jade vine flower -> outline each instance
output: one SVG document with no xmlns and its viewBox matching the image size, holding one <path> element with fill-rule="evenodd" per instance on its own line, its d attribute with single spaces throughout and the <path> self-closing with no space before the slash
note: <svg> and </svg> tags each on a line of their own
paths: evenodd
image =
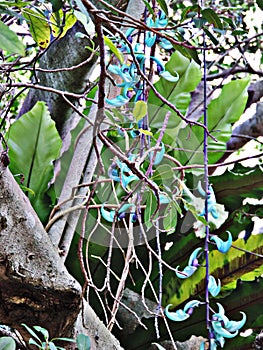
<svg viewBox="0 0 263 350">
<path fill-rule="evenodd" d="M 135 205 L 133 204 L 126 204 L 122 205 L 120 209 L 116 211 L 115 210 L 111 210 L 109 211 L 104 208 L 105 202 L 101 207 L 101 214 L 104 219 L 109 222 L 113 222 L 115 217 L 118 221 L 121 219 L 125 218 L 126 214 L 129 213 L 131 214 L 131 218 L 132 222 L 135 222 L 137 220 L 137 216 L 133 210 L 131 213 L 130 208 L 135 208 Z"/>
<path fill-rule="evenodd" d="M 167 305 L 165 309 L 165 313 L 168 318 L 173 321 L 183 321 L 189 318 L 192 313 L 194 308 L 199 306 L 199 305 L 203 303 L 197 300 L 194 300 L 189 302 L 183 307 L 185 308 L 181 309 L 180 309 L 175 312 L 171 312 L 169 311 L 169 307 L 173 305 L 171 304 Z"/>
<path fill-rule="evenodd" d="M 207 209 L 208 213 L 211 213 L 214 219 L 218 219 L 219 217 L 219 215 L 216 208 L 216 200 L 215 195 L 213 189 L 211 185 L 209 185 L 209 191 L 207 195 Z M 199 181 L 198 188 L 198 189 L 201 195 L 206 196 L 205 192 L 203 191 Z M 205 207 L 199 215 L 201 216 L 205 216 Z"/>
<path fill-rule="evenodd" d="M 164 28 L 168 23 L 168 21 L 163 11 L 159 11 L 155 18 L 155 19 L 148 17 L 146 21 L 147 26 L 151 28 Z M 156 41 L 157 37 L 157 35 L 156 34 L 149 31 L 146 31 L 145 43 L 148 47 L 152 47 Z"/>
<path fill-rule="evenodd" d="M 177 82 L 179 79 L 179 74 L 176 72 L 175 71 L 176 75 L 175 76 L 170 73 L 171 72 L 166 71 L 164 66 L 163 62 L 162 62 L 157 58 L 152 56 L 150 57 L 157 65 L 157 70 L 158 74 L 166 80 L 172 82 Z"/>
<path fill-rule="evenodd" d="M 222 253 L 227 253 L 230 248 L 232 244 L 232 236 L 230 232 L 228 231 L 227 230 L 228 236 L 228 237 L 227 241 L 223 241 L 222 239 L 217 236 L 212 236 L 210 239 L 210 241 L 214 241 L 216 244 L 218 251 L 220 251 Z"/>
<path fill-rule="evenodd" d="M 194 250 L 190 256 L 188 263 L 188 266 L 185 267 L 183 271 L 179 271 L 178 268 L 179 266 L 176 267 L 176 271 L 175 272 L 177 276 L 178 277 L 182 279 L 188 278 L 188 277 L 192 276 L 197 269 L 199 265 L 198 260 L 198 255 L 201 249 L 203 248 L 199 247 Z"/>
<path fill-rule="evenodd" d="M 246 321 L 246 314 L 243 312 L 241 312 L 242 316 L 242 320 L 238 321 L 230 321 L 226 315 L 225 316 L 225 311 L 223 307 L 220 303 L 217 303 L 219 311 L 219 312 L 214 314 L 212 317 L 212 326 L 214 335 L 217 342 L 223 347 L 225 339 L 223 338 L 231 338 L 235 337 L 238 333 L 238 332 L 244 325 Z"/>
<path fill-rule="evenodd" d="M 218 278 L 218 284 L 217 284 L 215 279 L 211 274 L 209 277 L 208 286 L 208 290 L 213 297 L 216 297 L 220 292 L 221 286 L 221 282 Z"/>
<path fill-rule="evenodd" d="M 138 177 L 132 173 L 128 166 L 124 163 L 117 159 L 110 167 L 108 173 L 109 177 L 113 180 L 117 182 L 120 182 L 123 188 L 126 190 L 131 181 L 138 180 Z M 117 168 L 118 166 L 118 170 Z"/>
</svg>

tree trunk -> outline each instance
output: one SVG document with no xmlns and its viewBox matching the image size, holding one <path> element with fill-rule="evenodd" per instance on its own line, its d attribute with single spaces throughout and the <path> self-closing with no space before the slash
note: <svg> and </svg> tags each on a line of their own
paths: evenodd
<svg viewBox="0 0 263 350">
<path fill-rule="evenodd" d="M 5 324 L 16 329 L 28 340 L 29 335 L 21 325 L 23 322 L 29 326 L 38 325 L 49 330 L 51 337 L 71 337 L 81 332 L 91 337 L 92 349 L 122 349 L 117 341 L 97 317 L 94 312 L 82 297 L 81 286 L 68 273 L 58 252 L 51 242 L 47 234 L 34 211 L 28 199 L 23 193 L 8 169 L 1 166 L 0 171 L 0 276 L 0 316 L 1 324 Z"/>
</svg>

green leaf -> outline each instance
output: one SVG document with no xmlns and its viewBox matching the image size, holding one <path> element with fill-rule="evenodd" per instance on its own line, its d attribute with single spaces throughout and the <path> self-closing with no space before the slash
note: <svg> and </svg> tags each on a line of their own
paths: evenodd
<svg viewBox="0 0 263 350">
<path fill-rule="evenodd" d="M 182 22 L 189 17 L 188 14 L 190 13 L 193 15 L 190 17 L 196 16 L 199 12 L 200 14 L 200 6 L 198 5 L 191 5 L 193 6 L 189 6 L 185 7 L 185 8 L 182 12 L 180 22 Z"/>
<path fill-rule="evenodd" d="M 157 91 L 171 103 L 172 103 L 184 114 L 185 114 L 191 99 L 190 93 L 195 90 L 201 79 L 202 75 L 201 69 L 194 60 L 190 60 L 177 51 L 171 55 L 169 62 L 165 66 L 166 70 L 173 74 L 176 72 L 179 76 L 179 80 L 176 82 L 170 82 L 162 78 L 155 84 Z M 168 122 L 167 129 L 174 129 L 181 123 L 181 118 L 177 116 L 177 114 L 165 105 L 160 99 L 156 97 L 154 93 L 150 90 L 148 101 L 148 113 L 150 126 L 156 128 L 160 129 L 163 125 L 164 118 L 168 111 L 171 111 L 171 115 Z"/>
<path fill-rule="evenodd" d="M 163 226 L 165 231 L 175 231 L 176 226 L 177 222 L 177 210 L 175 204 L 174 206 L 172 201 L 170 204 L 171 205 L 168 205 L 164 213 Z"/>
<path fill-rule="evenodd" d="M 77 339 L 76 337 L 77 346 L 78 350 L 89 350 L 91 346 L 90 338 L 87 336 L 83 334 L 78 334 Z"/>
<path fill-rule="evenodd" d="M 151 131 L 142 129 L 142 128 L 137 129 L 141 132 L 139 133 L 141 133 L 148 136 L 153 136 L 153 133 Z"/>
<path fill-rule="evenodd" d="M 171 165 L 165 164 L 160 164 L 162 165 L 158 165 L 156 169 L 152 178 L 153 180 L 159 184 L 159 185 L 164 184 L 169 187 L 172 183 L 174 179 L 174 173 L 172 168 Z"/>
<path fill-rule="evenodd" d="M 151 226 L 152 228 L 152 216 L 157 208 L 157 200 L 153 192 L 150 192 L 147 197 L 146 204 L 146 206 L 144 214 L 144 218 L 145 224 L 148 230 Z"/>
<path fill-rule="evenodd" d="M 34 329 L 42 334 L 45 340 L 47 341 L 49 337 L 49 333 L 45 328 L 38 326 L 33 326 Z"/>
<path fill-rule="evenodd" d="M 40 349 L 42 349 L 42 342 L 41 345 L 36 342 L 33 338 L 30 338 L 28 342 L 29 345 L 34 345 L 38 347 Z"/>
<path fill-rule="evenodd" d="M 22 56 L 26 55 L 25 54 L 24 46 L 16 34 L 11 30 L 10 30 L 8 26 L 1 21 L 0 22 L 0 48 L 7 51 L 11 53 L 16 53 Z"/>
<path fill-rule="evenodd" d="M 118 58 L 121 64 L 123 64 L 124 60 L 123 54 L 122 53 L 115 45 L 107 36 L 104 36 L 104 41 L 105 43 L 113 54 Z"/>
<path fill-rule="evenodd" d="M 145 101 L 137 101 L 135 104 L 133 111 L 133 115 L 135 119 L 137 122 L 144 118 L 147 113 L 147 105 Z"/>
<path fill-rule="evenodd" d="M 22 173 L 24 176 L 24 185 L 34 190 L 35 196 L 28 194 L 31 203 L 41 220 L 45 221 L 48 215 L 50 210 L 47 203 L 45 203 L 45 192 L 48 190 L 48 186 L 53 176 L 53 161 L 59 157 L 61 145 L 61 140 L 54 123 L 51 118 L 47 108 L 44 102 L 37 102 L 33 109 L 17 120 L 10 128 L 8 141 L 10 162 L 10 169 L 13 174 Z"/>
<path fill-rule="evenodd" d="M 40 345 L 42 343 L 40 339 L 37 335 L 30 327 L 23 323 L 22 322 L 22 326 L 26 328 L 26 329 L 30 334 L 32 336 L 39 341 Z"/>
<path fill-rule="evenodd" d="M 61 10 L 57 13 L 53 13 L 51 17 L 52 22 L 56 23 L 56 15 L 58 14 L 60 18 L 64 18 L 62 17 L 65 16 L 64 22 L 65 22 L 63 26 L 59 26 L 56 24 L 51 24 L 51 28 L 53 36 L 61 38 L 64 37 L 68 30 L 73 27 L 77 20 L 76 16 L 72 12 L 68 12 L 64 15 L 62 10 Z"/>
<path fill-rule="evenodd" d="M 34 40 L 38 45 L 39 47 L 44 49 L 47 48 L 50 42 L 50 29 L 49 24 L 46 18 L 43 14 L 30 9 L 23 9 L 22 13 L 24 17 L 27 21 L 29 25 L 30 32 Z"/>
<path fill-rule="evenodd" d="M 201 12 L 203 16 L 209 23 L 213 24 L 215 28 L 222 29 L 223 29 L 223 25 L 220 19 L 216 13 L 215 11 L 210 8 L 207 8 L 201 11 Z"/>
<path fill-rule="evenodd" d="M 63 1 L 61 0 L 50 0 L 50 1 L 52 5 L 52 11 L 55 12 L 59 11 L 62 7 L 63 5 Z"/>
<path fill-rule="evenodd" d="M 16 348 L 16 344 L 13 338 L 11 337 L 5 336 L 0 338 L 0 350 L 15 350 Z"/>
<path fill-rule="evenodd" d="M 210 39 L 213 43 L 214 45 L 218 45 L 219 43 L 219 42 L 215 36 L 206 28 L 204 28 L 204 30 L 206 34 Z"/>
<path fill-rule="evenodd" d="M 152 7 L 149 2 L 150 1 L 144 0 L 143 1 L 146 7 L 151 15 L 154 15 L 154 12 Z"/>
<path fill-rule="evenodd" d="M 84 13 L 80 11 L 74 10 L 74 14 L 78 21 L 80 21 L 83 25 L 85 29 L 87 34 L 90 36 L 90 41 L 93 36 L 94 36 L 95 32 L 95 27 L 91 19 L 84 14 Z"/>
<path fill-rule="evenodd" d="M 243 112 L 247 101 L 247 88 L 250 80 L 246 78 L 244 79 L 234 80 L 224 86 L 219 97 L 211 101 L 207 108 L 208 126 L 209 132 L 215 137 L 217 141 L 213 140 L 212 138 L 208 138 L 209 164 L 213 164 L 220 159 L 226 150 L 226 144 L 230 137 L 232 132 L 232 124 L 237 121 Z M 191 127 L 187 125 L 187 126 L 177 130 L 178 134 L 174 131 L 169 134 L 176 140 L 175 147 L 185 150 L 185 152 L 179 151 L 174 152 L 173 156 L 180 161 L 183 165 L 190 164 L 203 164 L 203 140 L 204 130 L 198 126 Z M 194 173 L 200 173 L 200 171 L 195 168 Z M 199 120 L 202 122 L 202 118 Z"/>
<path fill-rule="evenodd" d="M 166 15 L 167 17 L 168 15 L 168 5 L 166 1 L 167 0 L 157 0 L 157 4 L 158 3 L 160 7 Z"/>
</svg>

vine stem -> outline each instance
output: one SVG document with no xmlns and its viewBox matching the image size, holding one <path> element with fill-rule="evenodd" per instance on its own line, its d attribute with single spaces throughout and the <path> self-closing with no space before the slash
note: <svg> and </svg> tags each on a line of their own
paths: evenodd
<svg viewBox="0 0 263 350">
<path fill-rule="evenodd" d="M 204 157 L 204 178 L 206 198 L 205 199 L 205 218 L 208 224 L 208 204 L 209 184 L 208 161 L 208 126 L 207 103 L 207 74 L 206 55 L 206 51 L 204 48 L 203 53 L 203 62 L 204 68 L 203 66 L 204 94 L 204 127 L 205 125 L 204 132 L 204 147 L 203 151 Z M 208 332 L 209 345 L 209 349 L 211 349 L 211 331 L 210 322 L 211 324 L 210 316 L 209 293 L 208 289 L 209 275 L 209 226 L 207 223 L 205 230 L 205 264 L 206 268 L 205 279 L 205 292 L 206 314 L 206 325 Z M 203 44 L 205 48 L 205 44 L 206 46 L 205 39 L 205 34 L 203 31 Z"/>
</svg>

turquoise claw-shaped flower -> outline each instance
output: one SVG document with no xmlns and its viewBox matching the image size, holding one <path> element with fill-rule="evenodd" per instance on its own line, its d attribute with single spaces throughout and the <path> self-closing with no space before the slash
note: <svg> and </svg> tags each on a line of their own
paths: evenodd
<svg viewBox="0 0 263 350">
<path fill-rule="evenodd" d="M 161 38 L 159 44 L 164 50 L 170 50 L 174 47 L 173 46 L 169 40 L 164 38 Z"/>
<path fill-rule="evenodd" d="M 113 165 L 109 168 L 108 174 L 111 179 L 117 182 L 120 182 L 123 188 L 126 189 L 127 187 L 130 183 L 131 182 L 135 180 L 138 180 L 138 177 L 132 173 L 128 166 L 124 163 L 117 159 Z M 118 168 L 118 169 L 116 168 L 117 166 Z"/>
<path fill-rule="evenodd" d="M 128 103 L 130 99 L 127 96 L 119 95 L 116 98 L 112 99 L 107 99 L 105 100 L 107 104 L 111 105 L 115 107 L 119 107 L 123 106 Z"/>
<path fill-rule="evenodd" d="M 213 297 L 215 297 L 220 293 L 221 287 L 221 282 L 218 278 L 218 284 L 217 284 L 215 279 L 211 274 L 209 277 L 208 286 L 208 290 Z"/>
<path fill-rule="evenodd" d="M 194 308 L 199 306 L 199 305 L 203 303 L 197 300 L 194 300 L 189 302 L 183 307 L 185 308 L 181 309 L 180 309 L 175 312 L 171 312 L 169 311 L 169 307 L 173 305 L 171 304 L 167 305 L 165 309 L 165 313 L 166 315 L 170 320 L 178 322 L 179 321 L 183 321 L 189 318 L 192 313 Z"/>
<path fill-rule="evenodd" d="M 156 40 L 156 36 L 157 38 L 156 34 L 155 34 L 151 32 L 147 31 L 145 37 L 145 43 L 148 47 L 152 47 L 154 44 Z"/>
<path fill-rule="evenodd" d="M 226 327 L 230 332 L 234 332 L 239 330 L 245 325 L 247 318 L 245 313 L 241 311 L 240 313 L 242 314 L 242 320 L 238 321 L 229 321 L 227 322 Z"/>
<path fill-rule="evenodd" d="M 138 180 L 138 177 L 136 175 L 132 174 L 127 176 L 128 175 L 122 174 L 121 178 L 121 182 L 124 189 L 128 188 L 127 187 L 132 181 L 137 180 Z"/>
<path fill-rule="evenodd" d="M 209 214 L 210 212 L 214 219 L 218 219 L 219 217 L 219 215 L 216 208 L 216 200 L 215 195 L 213 189 L 211 185 L 209 185 L 209 191 L 207 197 L 207 210 Z M 199 181 L 198 186 L 199 193 L 205 197 L 206 195 L 204 191 L 201 186 L 201 181 L 200 183 Z M 205 216 L 205 207 L 202 212 L 198 215 L 202 216 Z"/>
<path fill-rule="evenodd" d="M 157 70 L 160 76 L 164 78 L 166 80 L 172 82 L 177 82 L 179 79 L 179 75 L 176 71 L 176 76 L 172 75 L 170 72 L 166 71 L 164 66 L 163 64 L 158 58 L 151 56 L 151 58 L 155 63 L 156 61 L 157 66 Z"/>
<path fill-rule="evenodd" d="M 214 241 L 216 244 L 218 251 L 220 251 L 222 253 L 227 253 L 230 248 L 232 244 L 232 236 L 230 232 L 228 231 L 227 230 L 228 235 L 228 239 L 227 241 L 223 241 L 222 239 L 217 236 L 212 236 L 210 239 L 210 241 Z"/>
<path fill-rule="evenodd" d="M 233 333 L 224 328 L 223 327 L 220 321 L 212 321 L 212 326 L 215 333 L 224 338 L 234 338 L 238 333 L 238 331 L 236 331 Z"/>
<path fill-rule="evenodd" d="M 198 259 L 197 257 L 201 249 L 203 248 L 199 247 L 194 250 L 190 256 L 188 263 L 188 267 L 187 265 L 182 272 L 178 270 L 179 266 L 176 267 L 176 271 L 175 272 L 178 278 L 185 279 L 193 275 L 194 273 L 197 269 L 199 265 L 198 263 Z"/>
<path fill-rule="evenodd" d="M 109 211 L 104 208 L 104 204 L 103 204 L 100 209 L 102 217 L 107 221 L 110 222 L 114 222 L 115 214 L 116 216 L 116 211 L 114 210 Z"/>
<path fill-rule="evenodd" d="M 212 326 L 214 331 L 215 337 L 220 344 L 224 344 L 224 340 L 221 338 L 231 338 L 235 337 L 238 333 L 238 332 L 244 325 L 246 321 L 246 314 L 243 312 L 241 312 L 242 316 L 242 320 L 238 321 L 233 321 L 229 320 L 225 314 L 225 311 L 223 307 L 220 303 L 217 303 L 219 310 L 219 312 L 214 314 L 212 317 Z"/>
</svg>

